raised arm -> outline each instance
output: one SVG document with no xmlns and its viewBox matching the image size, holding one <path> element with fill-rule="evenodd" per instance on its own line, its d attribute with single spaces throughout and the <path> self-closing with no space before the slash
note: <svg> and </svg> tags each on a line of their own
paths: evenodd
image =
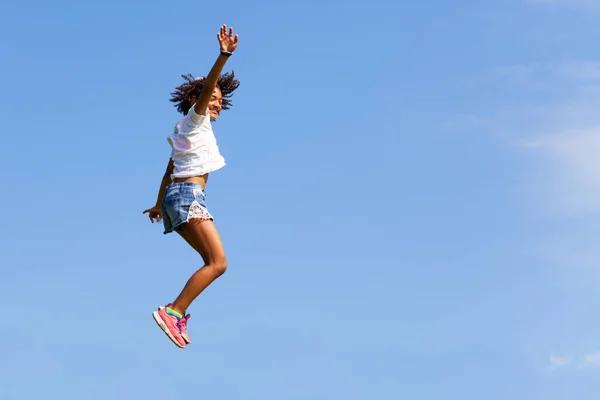
<svg viewBox="0 0 600 400">
<path fill-rule="evenodd" d="M 229 56 L 231 56 L 237 47 L 238 43 L 238 35 L 233 35 L 233 28 L 230 27 L 227 33 L 227 25 L 222 25 L 217 36 L 220 46 L 221 51 L 215 63 L 209 73 L 203 85 L 202 91 L 194 107 L 194 111 L 199 115 L 206 115 L 208 104 L 212 96 L 223 68 Z"/>
</svg>

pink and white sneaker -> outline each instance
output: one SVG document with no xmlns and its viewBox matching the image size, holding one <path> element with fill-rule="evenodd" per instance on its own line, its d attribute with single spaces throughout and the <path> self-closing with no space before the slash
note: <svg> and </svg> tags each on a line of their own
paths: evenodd
<svg viewBox="0 0 600 400">
<path fill-rule="evenodd" d="M 159 310 L 153 312 L 154 319 L 159 326 L 164 332 L 173 342 L 177 346 L 181 348 L 186 348 L 186 342 L 182 335 L 181 324 L 180 322 L 182 318 L 175 315 L 167 308 L 169 305 L 157 308 Z"/>
</svg>

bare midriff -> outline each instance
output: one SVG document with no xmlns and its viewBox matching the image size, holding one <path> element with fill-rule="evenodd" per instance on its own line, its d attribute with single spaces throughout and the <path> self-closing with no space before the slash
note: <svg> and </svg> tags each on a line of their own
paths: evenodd
<svg viewBox="0 0 600 400">
<path fill-rule="evenodd" d="M 181 178 L 174 178 L 173 182 L 177 183 L 184 182 L 189 182 L 199 184 L 203 189 L 204 187 L 205 189 L 208 178 L 208 174 L 203 174 L 205 175 L 191 177 Z"/>
</svg>

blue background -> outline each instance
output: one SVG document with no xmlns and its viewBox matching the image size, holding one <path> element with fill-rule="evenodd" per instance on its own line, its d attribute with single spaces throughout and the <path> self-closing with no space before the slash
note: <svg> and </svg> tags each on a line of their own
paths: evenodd
<svg viewBox="0 0 600 400">
<path fill-rule="evenodd" d="M 527 1 L 523 0 L 394 2 L 390 1 L 218 2 L 88 2 L 27 0 L 2 3 L 0 15 L 1 93 L 0 200 L 4 224 L 0 234 L 0 297 L 4 311 L 0 323 L 0 393 L 1 399 L 172 399 L 180 396 L 219 399 L 377 400 L 390 399 L 583 399 L 598 394 L 600 355 L 598 240 L 600 168 L 595 160 L 599 144 L 600 69 L 597 54 L 599 12 L 594 2 Z M 171 300 L 202 261 L 177 235 L 162 235 L 162 225 L 151 225 L 142 211 L 152 206 L 170 153 L 166 138 L 179 116 L 168 99 L 183 74 L 206 75 L 218 53 L 216 33 L 223 22 L 240 34 L 239 49 L 226 66 L 242 81 L 231 108 L 213 126 L 228 166 L 212 175 L 207 188 L 208 204 L 228 252 L 229 270 L 192 305 L 189 329 L 194 342 L 184 351 L 174 347 L 152 321 L 151 310 Z"/>
</svg>

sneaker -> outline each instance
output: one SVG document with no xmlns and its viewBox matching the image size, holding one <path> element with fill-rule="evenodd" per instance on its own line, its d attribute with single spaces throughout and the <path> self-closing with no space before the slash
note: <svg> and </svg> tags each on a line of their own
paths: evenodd
<svg viewBox="0 0 600 400">
<path fill-rule="evenodd" d="M 190 314 L 188 314 L 179 320 L 179 324 L 181 335 L 187 344 L 191 343 L 191 339 L 188 334 L 187 331 L 187 323 L 190 317 Z"/>
<path fill-rule="evenodd" d="M 168 306 L 164 306 L 153 312 L 154 319 L 159 326 L 164 332 L 173 342 L 177 346 L 181 348 L 186 348 L 186 342 L 182 336 L 181 332 L 180 323 L 181 318 L 180 318 L 166 311 Z"/>
<path fill-rule="evenodd" d="M 191 316 L 192 315 L 188 314 L 182 317 L 178 322 L 181 334 L 181 335 L 186 343 L 186 344 L 190 344 L 192 340 L 191 339 L 187 331 L 187 323 Z M 172 305 L 170 304 L 165 305 L 167 306 L 163 306 L 159 307 L 159 310 Z"/>
</svg>

